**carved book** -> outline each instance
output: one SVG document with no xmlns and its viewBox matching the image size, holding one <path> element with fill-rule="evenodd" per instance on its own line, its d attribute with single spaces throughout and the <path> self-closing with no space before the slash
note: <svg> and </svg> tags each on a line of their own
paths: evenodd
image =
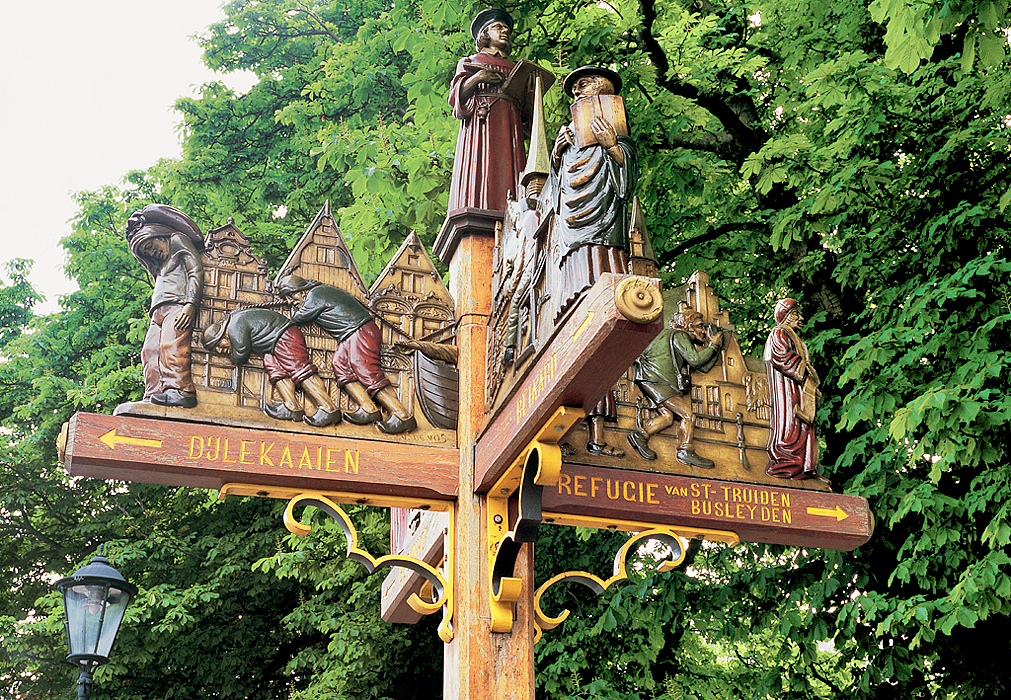
<svg viewBox="0 0 1011 700">
<path fill-rule="evenodd" d="M 598 95 L 583 98 L 578 100 L 571 105 L 571 111 L 577 148 L 582 148 L 596 144 L 597 140 L 591 128 L 591 123 L 594 117 L 600 116 L 614 127 L 617 136 L 629 135 L 628 127 L 623 98 L 617 95 Z"/>
</svg>

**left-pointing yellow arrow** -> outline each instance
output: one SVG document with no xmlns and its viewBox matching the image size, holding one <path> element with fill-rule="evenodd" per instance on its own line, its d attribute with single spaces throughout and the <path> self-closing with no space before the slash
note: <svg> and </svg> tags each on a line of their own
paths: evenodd
<svg viewBox="0 0 1011 700">
<path fill-rule="evenodd" d="M 849 517 L 847 513 L 842 510 L 840 506 L 836 506 L 836 509 L 828 509 L 813 507 L 807 507 L 807 514 L 830 517 L 833 517 L 840 521 Z"/>
<path fill-rule="evenodd" d="M 150 447 L 162 447 L 162 441 L 158 440 L 126 437 L 117 435 L 115 429 L 113 429 L 98 438 L 111 449 L 115 449 L 116 444 L 129 444 Z"/>
</svg>

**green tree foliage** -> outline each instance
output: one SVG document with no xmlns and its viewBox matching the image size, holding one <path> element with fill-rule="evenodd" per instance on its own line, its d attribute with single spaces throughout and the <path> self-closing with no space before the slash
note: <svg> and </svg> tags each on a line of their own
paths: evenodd
<svg viewBox="0 0 1011 700">
<path fill-rule="evenodd" d="M 634 579 L 599 599 L 564 584 L 547 599 L 548 612 L 567 606 L 573 615 L 539 644 L 539 695 L 548 698 L 790 698 L 991 697 L 1005 689 L 1011 595 L 1010 247 L 1008 2 L 727 0 L 518 0 L 504 4 L 517 19 L 514 55 L 537 61 L 560 77 L 580 64 L 603 63 L 619 71 L 642 166 L 639 191 L 666 282 L 677 283 L 694 268 L 706 269 L 753 353 L 761 347 L 777 297 L 798 297 L 809 319 L 806 336 L 823 380 L 823 464 L 837 491 L 868 497 L 878 525 L 872 541 L 850 553 L 755 545 L 701 547 L 679 571 L 656 575 L 646 551 Z M 260 82 L 241 96 L 216 83 L 177 104 L 183 123 L 184 157 L 129 176 L 123 186 L 80 195 L 80 214 L 64 244 L 80 288 L 53 317 L 35 317 L 22 263 L 14 263 L 0 288 L 1 558 L 7 579 L 0 629 L 0 676 L 17 692 L 59 698 L 73 679 L 56 665 L 63 645 L 49 581 L 70 571 L 107 540 L 116 565 L 141 586 L 114 663 L 100 674 L 99 692 L 120 697 L 412 697 L 438 685 L 441 648 L 429 623 L 409 629 L 378 622 L 378 579 L 342 560 L 343 537 L 320 517 L 308 539 L 283 535 L 275 503 L 215 500 L 203 492 L 67 479 L 52 447 L 60 426 L 74 410 L 106 411 L 140 392 L 139 349 L 149 285 L 118 235 L 130 210 L 155 200 L 177 205 L 209 228 L 231 217 L 275 266 L 327 197 L 332 201 L 361 270 L 374 275 L 410 229 L 431 244 L 444 216 L 456 129 L 445 99 L 455 61 L 473 50 L 466 28 L 479 3 L 235 0 L 202 39 L 208 66 L 255 71 Z M 544 528 L 537 562 L 540 581 L 568 568 L 603 574 L 622 536 Z M 353 514 L 372 550 L 382 550 L 386 525 L 382 514 L 363 510 Z M 568 101 L 556 87 L 546 97 L 549 138 L 568 117 Z"/>
</svg>

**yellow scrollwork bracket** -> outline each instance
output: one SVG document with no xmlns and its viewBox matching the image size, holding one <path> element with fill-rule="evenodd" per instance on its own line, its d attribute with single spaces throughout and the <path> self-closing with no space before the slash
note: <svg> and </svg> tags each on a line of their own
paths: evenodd
<svg viewBox="0 0 1011 700">
<path fill-rule="evenodd" d="M 351 520 L 339 505 L 320 492 L 307 492 L 294 497 L 289 501 L 284 514 L 284 522 L 289 531 L 297 535 L 305 536 L 311 532 L 311 526 L 302 523 L 293 515 L 296 507 L 309 505 L 317 507 L 335 520 L 344 532 L 347 542 L 347 557 L 361 564 L 371 573 L 381 568 L 404 567 L 420 575 L 433 587 L 435 600 L 430 603 L 423 601 L 417 594 L 413 594 L 407 603 L 419 614 L 431 614 L 443 608 L 443 619 L 438 628 L 439 637 L 446 643 L 452 642 L 454 634 L 452 625 L 453 605 L 453 594 L 451 580 L 437 569 L 417 558 L 400 555 L 387 555 L 376 558 L 358 546 L 358 535 Z M 452 506 L 450 510 L 449 522 L 451 547 L 455 520 Z M 447 571 L 451 565 L 451 559 L 447 564 Z M 454 551 L 448 547 L 448 552 Z"/>
<path fill-rule="evenodd" d="M 404 567 L 420 575 L 432 589 L 434 601 L 428 602 L 413 593 L 407 601 L 411 608 L 420 614 L 427 615 L 443 610 L 443 619 L 436 631 L 444 643 L 452 642 L 454 635 L 453 625 L 454 603 L 452 579 L 455 530 L 454 503 L 446 501 L 426 501 L 401 497 L 379 496 L 316 491 L 304 492 L 289 488 L 227 483 L 220 491 L 220 498 L 229 495 L 254 496 L 289 499 L 283 518 L 285 526 L 294 534 L 304 536 L 311 532 L 313 526 L 304 524 L 295 517 L 294 512 L 298 506 L 315 506 L 337 521 L 347 540 L 347 557 L 361 564 L 371 573 L 383 568 Z M 444 567 L 441 571 L 417 558 L 400 555 L 385 555 L 377 558 L 358 546 L 358 534 L 352 522 L 336 501 L 391 507 L 422 508 L 449 512 L 448 537 Z"/>
<path fill-rule="evenodd" d="M 489 577 L 491 628 L 495 633 L 509 633 L 512 628 L 514 605 L 522 593 L 522 579 L 513 576 L 516 558 L 523 543 L 534 541 L 541 518 L 541 499 L 543 487 L 556 485 L 560 477 L 562 461 L 560 443 L 585 413 L 582 409 L 562 406 L 556 411 L 493 486 L 487 497 L 487 540 L 489 548 Z M 519 495 L 519 514 L 510 529 L 508 499 L 517 491 Z"/>
<path fill-rule="evenodd" d="M 702 530 L 691 528 L 676 528 L 649 526 L 628 539 L 616 554 L 613 566 L 613 575 L 605 580 L 585 571 L 571 571 L 558 574 L 541 585 L 534 593 L 535 643 L 541 639 L 542 631 L 556 628 L 568 617 L 570 612 L 567 608 L 554 618 L 545 614 L 541 606 L 541 601 L 546 591 L 556 584 L 566 582 L 578 583 L 591 589 L 597 596 L 601 595 L 613 585 L 627 580 L 628 556 L 648 541 L 657 541 L 668 549 L 670 556 L 658 565 L 657 572 L 665 572 L 674 569 L 683 562 L 688 551 L 682 538 L 686 536 L 701 542 L 704 538 L 736 545 L 738 538 L 734 533 Z M 584 521 L 584 525 L 594 526 Z"/>
</svg>

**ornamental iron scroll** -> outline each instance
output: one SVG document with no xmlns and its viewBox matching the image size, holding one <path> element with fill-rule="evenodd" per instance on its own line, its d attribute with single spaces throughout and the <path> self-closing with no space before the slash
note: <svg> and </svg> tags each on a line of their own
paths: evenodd
<svg viewBox="0 0 1011 700">
<path fill-rule="evenodd" d="M 566 608 L 558 616 L 550 617 L 542 610 L 541 601 L 546 591 L 556 584 L 564 582 L 574 582 L 584 585 L 597 595 L 601 595 L 615 584 L 628 580 L 628 560 L 631 554 L 650 541 L 658 542 L 668 550 L 670 556 L 658 564 L 656 571 L 660 573 L 670 571 L 682 565 L 689 553 L 693 554 L 700 547 L 703 535 L 693 538 L 687 548 L 679 535 L 670 528 L 655 528 L 637 534 L 629 538 L 616 554 L 613 567 L 613 575 L 605 580 L 585 571 L 574 571 L 564 572 L 553 577 L 540 586 L 534 593 L 535 643 L 540 640 L 543 630 L 554 629 L 568 618 L 570 611 Z"/>
<path fill-rule="evenodd" d="M 437 569 L 417 558 L 400 555 L 387 555 L 376 558 L 358 546 L 358 535 L 353 523 L 340 506 L 321 492 L 306 492 L 291 498 L 284 513 L 284 522 L 288 530 L 296 535 L 305 536 L 311 532 L 312 526 L 303 524 L 294 515 L 295 508 L 302 506 L 315 506 L 335 520 L 343 531 L 347 542 L 347 557 L 363 565 L 370 574 L 382 568 L 402 567 L 420 575 L 433 589 L 435 601 L 427 602 L 413 593 L 407 602 L 415 612 L 426 616 L 443 609 L 443 618 L 438 628 L 438 634 L 443 643 L 450 643 L 455 637 L 452 623 L 453 611 L 453 592 L 451 582 Z M 449 541 L 446 548 L 448 557 L 453 552 L 454 522 L 453 508 L 449 507 Z M 446 571 L 452 571 L 452 560 L 446 562 Z"/>
<path fill-rule="evenodd" d="M 576 424 L 585 417 L 585 412 L 578 408 L 562 406 L 550 418 L 490 491 L 487 504 L 487 540 L 489 544 L 489 573 L 491 626 L 492 632 L 505 633 L 511 632 L 513 620 L 513 605 L 517 602 L 522 591 L 522 579 L 513 576 L 516 561 L 523 544 L 533 542 L 542 519 L 542 503 L 543 487 L 556 485 L 560 477 L 562 462 L 560 443 Z M 518 497 L 518 514 L 510 529 L 509 499 L 515 493 Z"/>
</svg>

